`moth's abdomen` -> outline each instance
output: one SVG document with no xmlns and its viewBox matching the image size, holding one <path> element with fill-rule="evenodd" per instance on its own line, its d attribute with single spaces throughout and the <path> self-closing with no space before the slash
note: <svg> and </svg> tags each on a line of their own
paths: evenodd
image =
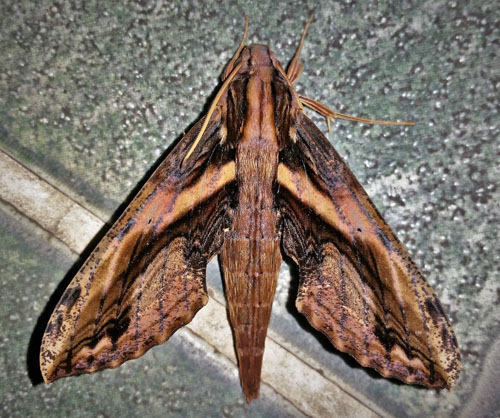
<svg viewBox="0 0 500 418">
<path fill-rule="evenodd" d="M 234 336 L 242 386 L 248 401 L 258 396 L 259 391 L 261 368 L 265 342 L 278 275 L 281 262 L 280 243 L 279 239 L 266 239 L 258 242 L 237 236 L 225 240 L 221 256 L 223 266 L 226 289 L 226 296 L 229 306 L 229 314 Z"/>
<path fill-rule="evenodd" d="M 258 396 L 262 360 L 265 339 L 270 318 L 272 304 L 281 262 L 280 243 L 280 236 L 277 231 L 278 215 L 273 203 L 272 184 L 273 173 L 269 173 L 264 170 L 259 171 L 258 156 L 253 153 L 248 153 L 254 157 L 251 167 L 252 175 L 242 176 L 238 183 L 239 193 L 239 203 L 234 215 L 232 228 L 225 233 L 224 240 L 221 251 L 221 259 L 226 287 L 226 297 L 228 302 L 230 320 L 234 335 L 242 385 L 248 401 Z"/>
<path fill-rule="evenodd" d="M 232 227 L 225 233 L 221 253 L 221 259 L 224 275 L 230 320 L 234 335 L 242 386 L 248 401 L 258 396 L 264 344 L 281 261 L 280 244 L 280 236 L 278 232 L 278 217 L 273 190 L 276 176 L 279 150 L 275 127 L 271 83 L 265 78 L 271 73 L 262 71 L 249 79 L 246 90 L 247 104 L 245 123 L 236 148 L 236 165 L 238 196 L 238 203 L 234 213 Z"/>
</svg>

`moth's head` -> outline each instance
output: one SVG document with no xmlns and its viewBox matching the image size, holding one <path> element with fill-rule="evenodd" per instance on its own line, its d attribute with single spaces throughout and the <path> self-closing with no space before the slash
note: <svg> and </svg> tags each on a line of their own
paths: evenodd
<svg viewBox="0 0 500 418">
<path fill-rule="evenodd" d="M 274 67 L 289 83 L 290 87 L 300 74 L 303 65 L 298 60 L 300 52 L 308 27 L 312 20 L 314 14 L 311 14 L 306 24 L 296 53 L 289 65 L 289 72 L 288 77 L 280 63 L 276 58 L 267 45 L 257 44 L 246 46 L 245 43 L 248 31 L 248 26 L 249 20 L 248 15 L 246 18 L 243 38 L 235 54 L 226 67 L 221 79 L 224 81 L 235 76 L 235 74 L 241 70 L 246 71 L 254 69 L 261 69 L 265 71 Z M 293 78 L 289 80 L 290 73 Z M 290 66 L 292 66 L 292 71 L 290 72 Z"/>
<path fill-rule="evenodd" d="M 269 72 L 275 69 L 281 70 L 280 72 L 284 73 L 281 65 L 268 45 L 258 44 L 252 44 L 243 47 L 241 51 L 236 58 L 230 61 L 223 75 L 223 82 L 232 73 L 234 69 L 238 67 L 238 73 L 248 73 L 253 74 Z"/>
<path fill-rule="evenodd" d="M 251 44 L 242 48 L 241 52 L 230 61 L 223 75 L 223 80 L 228 77 L 235 67 L 241 65 L 240 71 L 247 71 L 251 69 L 262 68 L 268 68 L 273 66 L 271 55 L 274 56 L 267 45 L 257 44 Z"/>
<path fill-rule="evenodd" d="M 273 55 L 268 46 L 260 44 L 252 44 L 245 47 L 241 55 L 241 60 L 246 62 L 244 66 L 251 67 L 270 67 L 273 65 L 271 55 Z"/>
</svg>

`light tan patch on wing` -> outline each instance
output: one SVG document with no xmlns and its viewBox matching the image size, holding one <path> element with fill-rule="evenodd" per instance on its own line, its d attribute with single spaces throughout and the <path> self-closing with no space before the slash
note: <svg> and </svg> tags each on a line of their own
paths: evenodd
<svg viewBox="0 0 500 418">
<path fill-rule="evenodd" d="M 281 162 L 278 166 L 277 175 L 278 183 L 285 188 L 296 198 L 302 203 L 313 210 L 325 221 L 331 225 L 340 228 L 345 235 L 350 235 L 349 230 L 340 219 L 340 215 L 331 198 L 323 192 L 317 189 L 310 179 L 309 179 L 304 171 L 293 171 Z"/>
</svg>

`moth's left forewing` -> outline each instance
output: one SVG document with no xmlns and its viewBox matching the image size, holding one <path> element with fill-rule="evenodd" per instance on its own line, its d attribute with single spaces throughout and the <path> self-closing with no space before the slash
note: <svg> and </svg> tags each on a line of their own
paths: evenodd
<svg viewBox="0 0 500 418">
<path fill-rule="evenodd" d="M 460 369 L 459 351 L 451 326 L 435 294 L 411 259 L 407 251 L 393 234 L 347 166 L 322 134 L 306 116 L 300 112 L 296 119 L 297 139 L 295 143 L 291 142 L 281 151 L 277 177 L 279 187 L 277 200 L 282 216 L 283 247 L 285 251 L 299 266 L 300 283 L 296 306 L 308 319 L 312 326 L 324 333 L 339 350 L 349 353 L 362 365 L 375 368 L 384 376 L 433 387 L 450 387 L 454 385 Z"/>
<path fill-rule="evenodd" d="M 68 286 L 50 319 L 42 342 L 40 360 L 43 377 L 48 382 L 69 375 L 92 372 L 104 368 L 115 367 L 127 360 L 141 356 L 148 349 L 163 342 L 179 327 L 190 322 L 194 315 L 208 300 L 205 283 L 205 271 L 208 260 L 217 253 L 222 242 L 221 233 L 227 222 L 227 208 L 235 175 L 234 163 L 221 148 L 221 125 L 218 117 L 213 117 L 191 159 L 183 164 L 183 160 L 200 130 L 203 119 L 193 127 L 161 164 L 96 248 Z"/>
</svg>

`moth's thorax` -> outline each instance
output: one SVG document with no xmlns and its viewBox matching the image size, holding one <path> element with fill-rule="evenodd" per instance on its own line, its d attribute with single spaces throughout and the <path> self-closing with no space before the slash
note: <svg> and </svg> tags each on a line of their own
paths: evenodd
<svg viewBox="0 0 500 418">
<path fill-rule="evenodd" d="M 267 45 L 254 44 L 244 47 L 233 66 L 230 66 L 228 71 L 238 66 L 237 74 L 234 74 L 220 107 L 228 110 L 224 112 L 223 124 L 224 128 L 224 139 L 231 143 L 237 148 L 239 143 L 247 141 L 251 139 L 260 138 L 260 148 L 262 152 L 267 152 L 271 144 L 276 145 L 281 149 L 292 141 L 295 134 L 294 122 L 295 116 L 300 108 L 297 94 L 288 79 L 281 65 Z"/>
<path fill-rule="evenodd" d="M 276 128 L 274 118 L 274 102 L 272 92 L 272 87 L 271 82 L 261 78 L 262 74 L 250 76 L 246 87 L 246 96 L 247 102 L 245 120 L 243 128 L 243 134 L 240 142 L 259 139 L 264 148 L 268 143 L 276 143 Z"/>
<path fill-rule="evenodd" d="M 273 92 L 273 84 L 280 81 L 277 79 L 280 74 L 276 71 L 273 54 L 266 45 L 254 44 L 244 48 L 239 59 L 244 63 L 241 72 L 246 73 L 247 79 L 244 93 L 245 109 L 243 128 L 242 135 L 239 142 L 255 141 L 259 142 L 262 152 L 272 146 L 272 149 L 277 144 L 276 125 L 274 116 L 275 112 L 275 102 Z"/>
</svg>

